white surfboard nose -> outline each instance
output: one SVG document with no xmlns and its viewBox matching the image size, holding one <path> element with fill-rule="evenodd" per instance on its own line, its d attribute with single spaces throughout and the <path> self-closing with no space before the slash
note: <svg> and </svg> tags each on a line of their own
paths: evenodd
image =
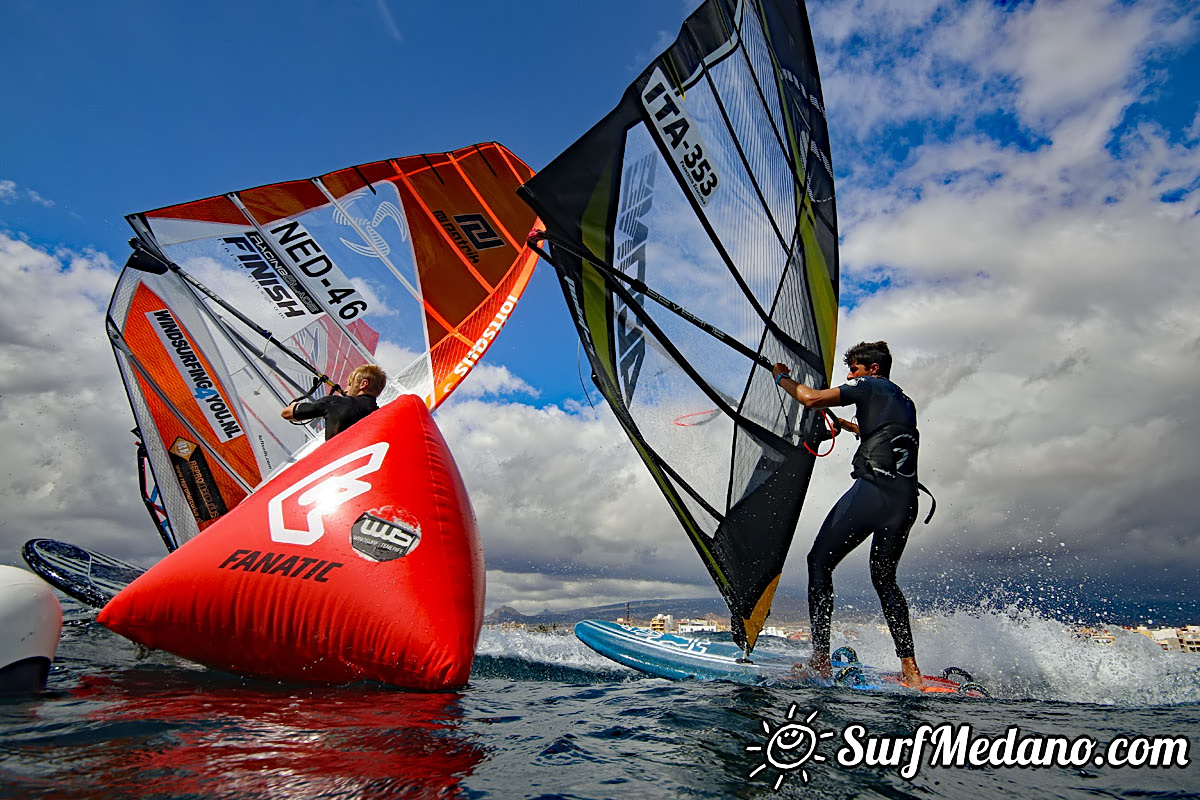
<svg viewBox="0 0 1200 800">
<path fill-rule="evenodd" d="M 0 694 L 24 694 L 38 691 L 43 687 L 56 651 L 62 625 L 62 609 L 55 593 L 44 581 L 26 570 L 11 566 L 0 565 Z"/>
</svg>

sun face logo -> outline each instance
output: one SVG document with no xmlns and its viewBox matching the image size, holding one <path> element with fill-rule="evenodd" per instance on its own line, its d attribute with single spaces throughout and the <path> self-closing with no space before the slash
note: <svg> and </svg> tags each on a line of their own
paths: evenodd
<svg viewBox="0 0 1200 800">
<path fill-rule="evenodd" d="M 752 770 L 748 777 L 753 778 L 770 766 L 781 771 L 772 787 L 776 791 L 780 789 L 787 774 L 798 769 L 802 780 L 807 783 L 810 777 L 804 766 L 809 761 L 822 762 L 827 759 L 816 751 L 820 741 L 835 736 L 835 731 L 815 732 L 810 725 L 819 713 L 814 709 L 802 723 L 794 722 L 785 723 L 773 732 L 768 721 L 762 719 L 762 728 L 768 738 L 765 744 L 745 747 L 746 752 L 764 753 L 764 761 Z M 795 704 L 791 704 L 786 716 L 789 721 L 794 718 L 797 708 Z"/>
</svg>

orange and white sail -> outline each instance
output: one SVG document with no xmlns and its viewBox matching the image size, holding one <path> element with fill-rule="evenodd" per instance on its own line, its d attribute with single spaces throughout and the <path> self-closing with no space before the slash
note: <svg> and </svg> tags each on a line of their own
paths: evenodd
<svg viewBox="0 0 1200 800">
<path fill-rule="evenodd" d="M 502 145 L 485 143 L 445 153 L 410 156 L 353 166 L 313 178 L 267 185 L 129 216 L 136 234 L 135 255 L 120 276 L 109 307 L 108 330 L 177 546 L 225 514 L 322 433 L 317 425 L 298 426 L 280 418 L 279 409 L 299 397 L 324 395 L 362 363 L 378 363 L 390 376 L 383 404 L 403 394 L 418 394 L 432 411 L 467 377 L 508 319 L 527 284 L 537 259 L 525 243 L 537 217 L 514 193 L 533 171 Z"/>
</svg>

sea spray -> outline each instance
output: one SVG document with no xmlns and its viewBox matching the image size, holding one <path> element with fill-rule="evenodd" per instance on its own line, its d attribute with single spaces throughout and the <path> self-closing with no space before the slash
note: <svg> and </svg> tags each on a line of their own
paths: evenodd
<svg viewBox="0 0 1200 800">
<path fill-rule="evenodd" d="M 1064 622 L 1015 603 L 1004 605 L 985 602 L 978 605 L 942 609 L 927 613 L 914 612 L 913 626 L 919 662 L 926 674 L 939 674 L 948 666 L 963 668 L 996 699 L 1049 701 L 1135 707 L 1200 703 L 1200 654 L 1166 652 L 1144 635 L 1115 626 L 1105 627 L 1114 637 L 1113 644 L 1102 644 L 1080 635 L 1075 621 Z M 592 652 L 566 631 L 485 628 L 478 647 L 479 656 L 521 660 L 576 670 L 622 675 L 632 680 L 649 678 Z M 885 668 L 899 668 L 892 642 L 881 616 L 835 621 L 832 630 L 833 646 L 852 646 L 862 663 Z M 788 655 L 799 662 L 808 656 L 809 643 L 764 636 L 760 638 L 757 652 Z M 728 639 L 728 633 L 710 636 Z"/>
</svg>

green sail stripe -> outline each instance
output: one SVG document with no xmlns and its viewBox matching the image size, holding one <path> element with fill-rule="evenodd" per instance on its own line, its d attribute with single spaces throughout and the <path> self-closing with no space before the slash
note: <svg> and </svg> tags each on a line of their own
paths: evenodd
<svg viewBox="0 0 1200 800">
<path fill-rule="evenodd" d="M 581 259 L 581 276 L 583 284 L 579 289 L 583 302 L 584 322 L 589 331 L 593 345 L 606 373 L 611 385 L 616 386 L 615 361 L 617 357 L 612 346 L 613 336 L 607 312 L 608 306 L 608 292 L 603 276 L 590 262 Z M 602 263 L 606 263 L 608 234 L 612 221 L 609 217 L 610 202 L 613 191 L 613 168 L 611 162 L 604 170 L 588 203 L 581 220 L 582 243 Z"/>
<path fill-rule="evenodd" d="M 817 242 L 811 207 L 806 195 L 804 212 L 801 221 L 802 226 L 801 237 L 804 248 L 805 271 L 817 326 L 820 347 L 825 366 L 826 379 L 830 382 L 833 371 L 837 325 L 838 301 L 823 253 Z"/>
<path fill-rule="evenodd" d="M 837 299 L 824 255 L 817 242 L 810 199 L 804 179 L 807 154 L 799 151 L 795 123 L 789 106 L 781 68 L 774 50 L 769 50 L 789 146 L 789 153 L 797 178 L 795 183 L 796 207 L 800 212 L 801 238 L 803 245 L 805 273 L 818 331 L 819 347 L 825 366 L 825 378 L 828 383 L 833 373 L 837 318 Z M 765 34 L 770 38 L 766 16 L 760 0 L 756 5 L 759 20 Z"/>
</svg>

